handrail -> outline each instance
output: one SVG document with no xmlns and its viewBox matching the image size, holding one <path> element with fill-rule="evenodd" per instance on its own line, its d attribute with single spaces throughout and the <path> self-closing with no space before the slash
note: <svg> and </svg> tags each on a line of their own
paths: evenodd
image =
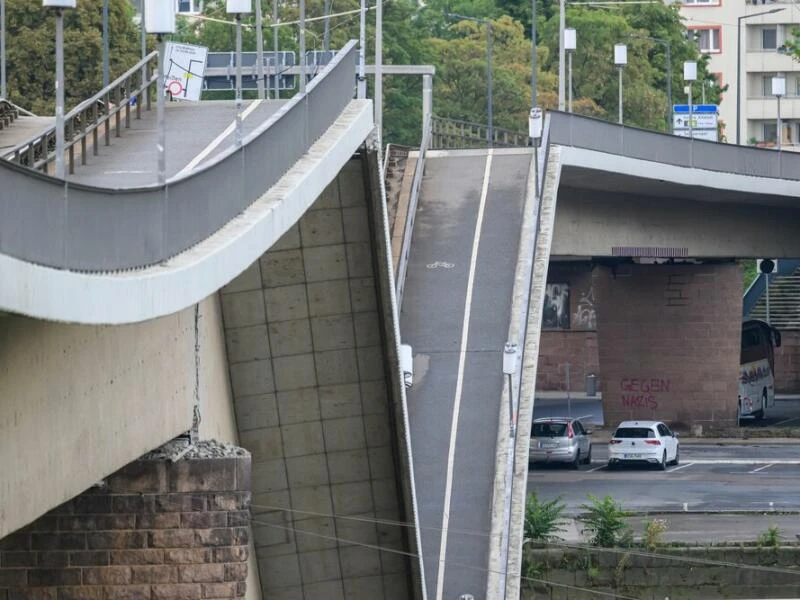
<svg viewBox="0 0 800 600">
<path fill-rule="evenodd" d="M 1 130 L 9 126 L 19 115 L 17 107 L 5 98 L 0 98 L 0 130 Z"/>
<path fill-rule="evenodd" d="M 431 120 L 430 115 L 423 125 L 422 137 L 410 192 L 403 238 L 401 246 L 396 277 L 396 299 L 398 311 L 402 308 L 402 303 L 413 229 L 419 198 L 424 170 L 426 154 L 431 142 Z"/>
<path fill-rule="evenodd" d="M 474 147 L 483 148 L 489 145 L 486 139 L 487 125 L 467 121 L 433 116 L 432 121 L 432 143 L 431 148 L 439 149 L 446 148 L 457 148 Z M 520 147 L 528 145 L 529 137 L 527 133 L 493 126 L 492 130 L 493 138 L 491 146 L 496 147 Z M 455 143 L 447 143 L 454 139 Z"/>
<path fill-rule="evenodd" d="M 0 254 L 51 268 L 91 272 L 110 272 L 148 267 L 164 262 L 208 238 L 249 207 L 278 181 L 340 117 L 355 96 L 356 42 L 351 40 L 307 87 L 305 94 L 297 94 L 244 139 L 241 147 L 230 147 L 194 170 L 168 179 L 166 184 L 119 189 L 86 185 L 36 172 L 10 161 L 0 160 L 0 244 Z"/>
<path fill-rule="evenodd" d="M 125 110 L 125 128 L 130 128 L 130 110 L 132 100 L 136 99 L 136 119 L 141 118 L 141 105 L 144 100 L 149 111 L 151 99 L 149 88 L 155 84 L 156 78 L 153 62 L 157 60 L 158 52 L 154 51 L 140 61 L 94 96 L 81 102 L 65 115 L 65 149 L 69 154 L 69 173 L 73 174 L 75 161 L 74 148 L 77 143 L 81 143 L 81 164 L 86 165 L 87 147 L 86 137 L 92 133 L 93 149 L 94 156 L 98 154 L 98 130 L 105 124 L 105 145 L 110 145 L 110 119 L 115 116 L 116 137 L 121 137 L 121 112 Z M 55 162 L 55 124 L 22 142 L 4 154 L 3 158 L 21 165 L 46 172 L 50 163 Z"/>
</svg>

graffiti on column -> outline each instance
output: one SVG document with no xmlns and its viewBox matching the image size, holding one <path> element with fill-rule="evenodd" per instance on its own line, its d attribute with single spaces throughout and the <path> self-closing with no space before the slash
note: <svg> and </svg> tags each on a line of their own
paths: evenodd
<svg viewBox="0 0 800 600">
<path fill-rule="evenodd" d="M 623 408 L 634 408 L 656 410 L 659 405 L 659 401 L 658 394 L 670 392 L 671 382 L 669 379 L 654 378 L 637 378 L 624 378 L 620 379 L 621 403 Z"/>
<path fill-rule="evenodd" d="M 580 296 L 574 316 L 574 323 L 577 328 L 590 329 L 596 329 L 596 314 L 594 288 L 591 285 L 588 290 Z"/>
<path fill-rule="evenodd" d="M 570 313 L 569 284 L 563 283 L 547 283 L 546 288 L 543 308 L 542 323 L 542 329 L 570 329 Z"/>
</svg>

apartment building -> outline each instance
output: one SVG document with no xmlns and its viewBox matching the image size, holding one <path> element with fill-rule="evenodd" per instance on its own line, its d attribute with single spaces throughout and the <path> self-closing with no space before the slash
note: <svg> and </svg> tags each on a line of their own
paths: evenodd
<svg viewBox="0 0 800 600">
<path fill-rule="evenodd" d="M 746 144 L 772 145 L 777 139 L 778 102 L 772 91 L 772 77 L 783 74 L 786 84 L 786 94 L 780 101 L 782 149 L 800 150 L 800 65 L 783 51 L 785 41 L 791 38 L 793 29 L 800 26 L 800 6 L 789 0 L 683 0 L 680 10 L 686 25 L 693 33 L 701 51 L 710 55 L 710 68 L 715 74 L 720 85 L 728 85 L 728 90 L 723 96 L 720 107 L 720 118 L 725 124 L 724 135 L 728 142 Z M 701 90 L 694 89 L 694 98 L 701 98 Z"/>
</svg>

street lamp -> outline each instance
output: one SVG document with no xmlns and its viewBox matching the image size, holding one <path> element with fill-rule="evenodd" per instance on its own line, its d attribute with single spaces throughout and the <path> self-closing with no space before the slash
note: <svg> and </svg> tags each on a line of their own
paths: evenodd
<svg viewBox="0 0 800 600">
<path fill-rule="evenodd" d="M 493 107 L 492 90 L 493 86 L 492 47 L 492 37 L 493 39 L 491 20 L 466 16 L 455 13 L 448 13 L 450 17 L 477 22 L 485 25 L 487 29 L 487 39 L 486 43 L 487 53 L 487 133 L 486 135 L 487 143 L 490 147 L 493 145 Z"/>
<path fill-rule="evenodd" d="M 157 106 L 157 119 L 158 139 L 157 146 L 158 168 L 158 185 L 164 185 L 166 181 L 166 134 L 164 116 L 164 96 L 165 92 L 164 79 L 164 63 L 165 45 L 163 41 L 163 34 L 175 32 L 175 7 L 174 3 L 161 0 L 145 0 L 144 24 L 146 32 L 156 34 L 158 43 L 158 65 L 156 90 Z"/>
<path fill-rule="evenodd" d="M 0 98 L 7 98 L 6 65 L 6 50 L 5 46 L 6 28 L 5 0 L 0 0 Z"/>
<path fill-rule="evenodd" d="M 55 9 L 56 21 L 55 27 L 56 65 L 55 87 L 56 149 L 56 177 L 65 178 L 64 155 L 65 148 L 64 127 L 64 73 L 63 8 L 76 8 L 76 0 L 43 0 L 42 7 Z"/>
<path fill-rule="evenodd" d="M 688 84 L 688 94 L 689 116 L 689 135 L 690 139 L 693 139 L 693 109 L 692 88 L 692 84 L 697 78 L 697 63 L 693 61 L 685 61 L 683 65 L 684 75 L 684 79 Z"/>
<path fill-rule="evenodd" d="M 669 133 L 673 132 L 672 113 L 672 82 L 671 59 L 671 45 L 669 41 L 661 38 L 631 34 L 629 37 L 637 39 L 646 39 L 663 45 L 665 49 L 665 73 L 667 100 L 667 108 L 666 115 L 667 125 Z"/>
<path fill-rule="evenodd" d="M 573 28 L 564 29 L 564 47 L 568 57 L 568 112 L 572 113 L 573 88 L 572 87 L 572 57 L 573 53 L 576 49 L 576 30 Z"/>
<path fill-rule="evenodd" d="M 252 4 L 251 0 L 227 0 L 226 11 L 229 14 L 234 14 L 236 22 L 236 40 L 235 44 L 236 60 L 236 86 L 235 97 L 236 109 L 235 132 L 235 145 L 238 149 L 242 144 L 242 47 L 241 24 L 241 15 L 252 13 Z"/>
<path fill-rule="evenodd" d="M 780 103 L 781 97 L 785 95 L 786 91 L 786 81 L 784 75 L 777 75 L 771 79 L 772 89 L 772 94 L 777 98 L 777 121 L 776 125 L 777 149 L 779 152 L 781 149 L 782 128 Z"/>
<path fill-rule="evenodd" d="M 784 10 L 784 8 L 774 8 L 769 10 L 738 17 L 737 22 L 737 63 L 736 86 L 736 145 L 740 144 L 741 119 L 740 114 L 741 89 L 740 85 L 741 75 L 741 45 L 740 41 L 741 33 L 741 22 L 745 19 L 763 15 L 776 13 Z"/>
<path fill-rule="evenodd" d="M 615 44 L 614 49 L 614 62 L 618 69 L 619 75 L 618 92 L 619 96 L 618 101 L 618 123 L 623 125 L 623 70 L 627 63 L 627 46 L 624 44 Z"/>
</svg>

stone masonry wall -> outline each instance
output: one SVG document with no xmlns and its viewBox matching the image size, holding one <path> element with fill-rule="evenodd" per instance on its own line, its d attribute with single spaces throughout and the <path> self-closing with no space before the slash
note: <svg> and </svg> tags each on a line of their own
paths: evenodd
<svg viewBox="0 0 800 600">
<path fill-rule="evenodd" d="M 697 423 L 707 427 L 728 426 L 735 422 L 738 387 L 738 368 L 740 349 L 742 272 L 736 264 L 715 265 L 620 265 L 613 274 L 609 268 L 596 268 L 593 280 L 601 310 L 598 314 L 598 338 L 605 422 L 612 423 L 627 419 L 658 419 L 686 429 Z"/>
<path fill-rule="evenodd" d="M 570 316 L 568 329 L 542 329 L 537 375 L 537 391 L 565 391 L 567 387 L 565 366 L 568 362 L 570 366 L 569 390 L 575 392 L 585 392 L 586 375 L 592 373 L 599 376 L 599 363 L 596 328 L 597 310 L 596 297 L 592 282 L 591 265 L 587 262 L 577 263 L 551 262 L 548 272 L 548 284 L 568 285 L 569 291 Z"/>
<path fill-rule="evenodd" d="M 247 567 L 250 511 L 250 456 L 240 449 L 238 456 L 182 459 L 174 463 L 164 460 L 137 460 L 106 479 L 105 486 L 95 487 L 51 511 L 28 526 L 0 540 L 0 600 L 187 600 L 235 598 L 244 596 Z"/>
<path fill-rule="evenodd" d="M 782 343 L 781 347 L 775 349 L 775 374 L 776 376 L 775 387 L 777 393 L 790 394 L 800 394 L 800 331 L 796 330 L 781 330 Z"/>
</svg>

